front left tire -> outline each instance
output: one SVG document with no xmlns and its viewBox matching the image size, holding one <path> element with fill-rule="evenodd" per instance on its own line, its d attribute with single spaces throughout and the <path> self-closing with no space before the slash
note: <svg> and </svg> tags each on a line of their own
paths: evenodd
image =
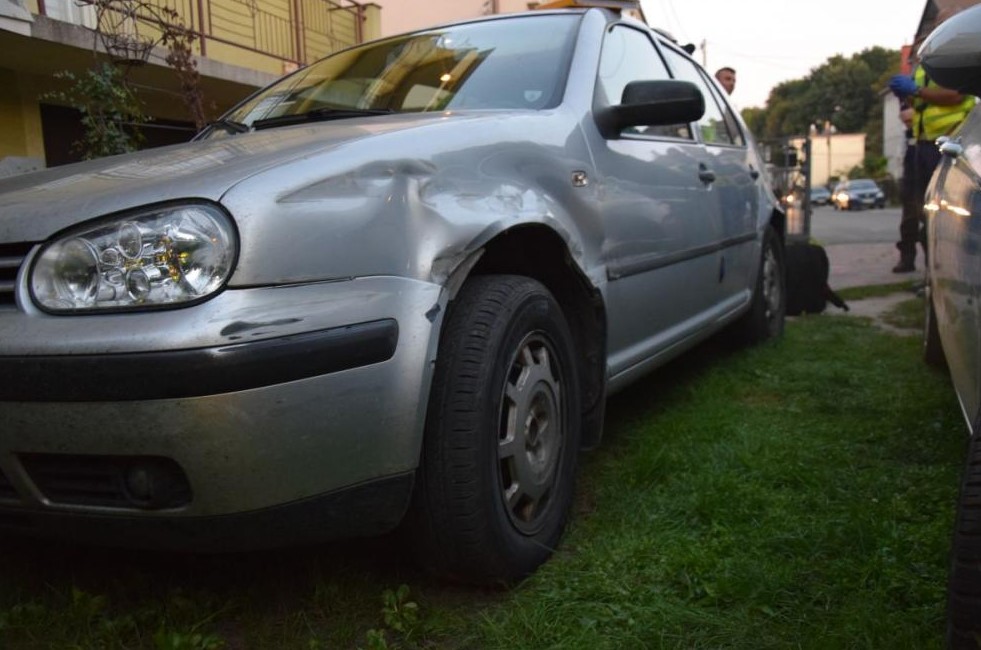
<svg viewBox="0 0 981 650">
<path fill-rule="evenodd" d="M 451 305 L 440 339 L 421 460 L 408 521 L 417 555 L 427 567 L 446 577 L 474 584 L 509 584 L 529 575 L 554 552 L 565 527 L 573 497 L 581 424 L 578 371 L 571 332 L 556 300 L 540 282 L 522 276 L 492 275 L 470 278 Z"/>
<path fill-rule="evenodd" d="M 764 234 L 756 285 L 753 295 L 750 310 L 742 316 L 735 326 L 737 335 L 743 343 L 754 344 L 781 336 L 784 329 L 786 313 L 786 268 L 783 242 L 772 225 L 767 225 Z"/>
</svg>

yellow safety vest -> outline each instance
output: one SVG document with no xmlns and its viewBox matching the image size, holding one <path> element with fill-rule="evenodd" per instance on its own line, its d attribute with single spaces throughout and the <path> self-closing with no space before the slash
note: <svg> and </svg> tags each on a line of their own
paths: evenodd
<svg viewBox="0 0 981 650">
<path fill-rule="evenodd" d="M 966 96 L 961 103 L 954 105 L 944 106 L 931 104 L 919 98 L 914 98 L 913 107 L 916 113 L 913 122 L 914 135 L 917 139 L 933 141 L 939 137 L 948 134 L 967 117 L 968 113 L 973 109 L 976 100 L 971 96 Z M 926 87 L 932 83 L 921 66 L 914 71 L 914 80 L 919 88 Z"/>
</svg>

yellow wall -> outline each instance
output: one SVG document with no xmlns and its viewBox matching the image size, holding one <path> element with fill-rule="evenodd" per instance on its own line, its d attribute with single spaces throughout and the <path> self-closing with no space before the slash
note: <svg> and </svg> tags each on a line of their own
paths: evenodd
<svg viewBox="0 0 981 650">
<path fill-rule="evenodd" d="M 291 71 L 295 66 L 280 58 L 257 52 L 251 49 L 271 49 L 285 59 L 293 59 L 297 52 L 293 43 L 297 32 L 290 19 L 298 4 L 304 13 L 303 63 L 311 62 L 329 53 L 355 45 L 358 33 L 355 15 L 347 11 L 329 11 L 323 0 L 256 0 L 256 8 L 275 18 L 265 22 L 273 26 L 254 36 L 251 27 L 245 31 L 241 23 L 246 20 L 251 26 L 252 14 L 239 15 L 245 6 L 241 0 L 211 0 L 210 17 L 215 34 L 233 43 L 223 43 L 210 38 L 204 42 L 208 59 L 277 75 Z M 39 95 L 65 85 L 37 67 L 17 66 L 17 61 L 44 58 L 54 48 L 62 47 L 57 57 L 58 63 L 55 69 L 87 67 L 92 50 L 73 47 L 61 66 L 66 48 L 50 42 L 32 40 L 28 45 L 28 57 L 10 57 L 3 62 L 18 69 L 0 68 L 0 148 L 0 159 L 7 156 L 30 157 L 44 160 L 44 144 L 41 124 Z M 147 109 L 158 118 L 185 119 L 183 107 L 172 93 L 153 97 Z M 363 7 L 362 40 L 378 38 L 381 32 L 379 6 L 367 3 Z M 26 4 L 33 13 L 38 12 L 38 0 L 27 0 Z M 185 23 L 199 27 L 197 15 L 185 17 Z M 149 35 L 152 30 L 141 24 L 140 32 Z M 205 9 L 205 31 L 208 31 L 209 12 Z M 330 38 L 326 38 L 314 31 L 330 31 Z M 195 5 L 177 2 L 178 7 Z M 199 53 L 199 44 L 195 43 L 194 52 Z"/>
<path fill-rule="evenodd" d="M 0 130 L 0 158 L 8 156 L 20 156 L 44 159 L 44 150 L 39 108 L 31 89 L 31 84 L 15 71 L 0 68 L 0 86 L 6 90 L 0 94 L 0 122 L 3 126 Z"/>
</svg>

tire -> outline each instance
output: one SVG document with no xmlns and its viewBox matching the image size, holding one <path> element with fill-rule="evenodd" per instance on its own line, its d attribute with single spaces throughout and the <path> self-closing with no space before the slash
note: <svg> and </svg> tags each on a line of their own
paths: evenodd
<svg viewBox="0 0 981 650">
<path fill-rule="evenodd" d="M 787 302 L 786 293 L 786 267 L 784 249 L 781 239 L 772 225 L 768 225 L 764 233 L 760 263 L 750 309 L 734 326 L 739 342 L 747 344 L 756 344 L 782 335 L 784 328 Z"/>
<path fill-rule="evenodd" d="M 923 342 L 923 357 L 925 362 L 929 365 L 936 368 L 946 368 L 946 361 L 945 356 L 939 336 L 939 332 L 936 320 L 936 315 L 932 300 L 928 293 L 925 302 L 925 316 Z"/>
<path fill-rule="evenodd" d="M 420 468 L 408 520 L 414 551 L 426 567 L 447 578 L 475 584 L 510 584 L 530 574 L 551 555 L 563 532 L 572 502 L 581 424 L 579 385 L 572 336 L 558 303 L 541 283 L 522 276 L 488 275 L 469 279 L 451 305 L 441 335 L 430 400 Z"/>
<path fill-rule="evenodd" d="M 947 635 L 948 649 L 976 649 L 981 647 L 981 446 L 977 433 L 971 437 L 967 459 L 958 500 L 952 545 L 948 590 Z"/>
</svg>

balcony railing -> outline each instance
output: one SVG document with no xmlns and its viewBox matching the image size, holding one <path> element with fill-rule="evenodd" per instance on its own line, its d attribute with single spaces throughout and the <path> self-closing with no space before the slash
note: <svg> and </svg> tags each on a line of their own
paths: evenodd
<svg viewBox="0 0 981 650">
<path fill-rule="evenodd" d="M 196 36 L 195 51 L 202 56 L 209 56 L 209 46 L 230 46 L 281 60 L 284 64 L 304 65 L 320 58 L 333 51 L 362 42 L 366 7 L 354 0 L 114 0 L 101 4 L 102 14 L 112 16 L 110 31 L 124 31 L 134 38 L 153 41 L 160 35 L 159 18 L 164 8 L 170 10 L 184 27 Z M 84 0 L 38 0 L 40 14 L 92 28 L 96 27 L 93 18 L 96 7 Z M 107 31 L 106 20 L 98 22 L 100 30 Z M 228 61 L 229 55 L 226 47 L 224 56 L 215 57 Z"/>
</svg>

